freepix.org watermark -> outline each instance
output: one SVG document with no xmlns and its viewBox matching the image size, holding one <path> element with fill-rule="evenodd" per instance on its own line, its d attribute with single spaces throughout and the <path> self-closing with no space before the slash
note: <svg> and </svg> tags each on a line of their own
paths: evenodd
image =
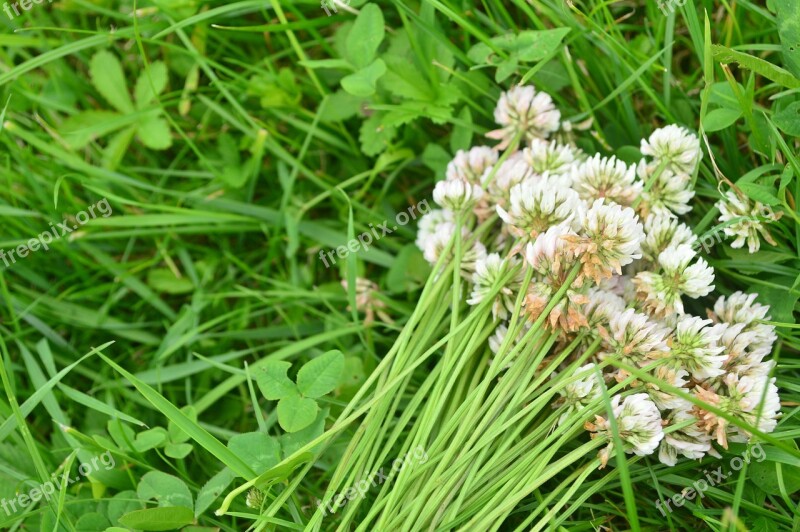
<svg viewBox="0 0 800 532">
<path fill-rule="evenodd" d="M 427 462 L 428 456 L 425 450 L 422 446 L 418 446 L 412 451 L 410 451 L 403 456 L 396 459 L 392 462 L 391 469 L 387 475 L 384 471 L 383 467 L 367 477 L 360 480 L 348 489 L 333 496 L 325 504 L 322 500 L 317 500 L 317 508 L 322 511 L 323 516 L 334 513 L 341 507 L 345 506 L 347 502 L 356 498 L 364 498 L 366 493 L 371 487 L 375 487 L 382 484 L 391 476 L 393 472 L 397 473 L 413 462 L 421 464 Z"/>
<path fill-rule="evenodd" d="M 409 212 L 401 211 L 395 217 L 396 224 L 391 228 L 388 227 L 389 223 L 387 220 L 375 227 L 370 222 L 369 226 L 371 230 L 363 233 L 356 238 L 349 241 L 346 246 L 339 246 L 334 250 L 328 251 L 320 250 L 319 257 L 327 269 L 333 264 L 337 264 L 334 254 L 340 259 L 346 258 L 350 253 L 354 253 L 360 250 L 368 250 L 371 244 L 398 229 L 398 227 L 406 225 L 412 220 L 416 220 L 417 214 L 427 214 L 430 209 L 426 198 L 415 205 L 410 206 L 407 210 Z M 329 264 L 328 259 L 332 262 Z M 377 231 L 380 230 L 381 234 Z"/>
<path fill-rule="evenodd" d="M 686 500 L 694 500 L 698 495 L 701 499 L 705 497 L 705 492 L 711 487 L 721 484 L 726 479 L 733 475 L 734 472 L 741 470 L 745 463 L 750 464 L 751 458 L 755 458 L 756 462 L 762 462 L 766 457 L 763 449 L 759 442 L 745 450 L 742 457 L 736 456 L 731 459 L 726 472 L 724 466 L 720 466 L 715 470 L 709 471 L 704 469 L 705 477 L 692 483 L 692 488 L 688 487 L 664 501 L 660 499 L 655 499 L 654 504 L 661 513 L 666 518 L 667 512 L 673 512 L 672 503 L 677 507 L 682 507 Z"/>
<path fill-rule="evenodd" d="M 18 494 L 16 498 L 0 500 L 0 505 L 8 517 L 20 509 L 28 507 L 31 503 L 35 503 L 44 498 L 49 501 L 50 497 L 60 491 L 63 485 L 63 478 L 56 474 L 52 474 L 50 480 L 39 485 L 23 493 Z M 68 477 L 66 481 L 67 486 L 79 481 L 82 477 L 86 477 L 92 473 L 100 470 L 101 464 L 107 471 L 114 468 L 116 464 L 114 458 L 108 450 L 104 453 L 94 457 L 89 461 L 79 464 L 78 471 L 80 476 L 72 477 Z"/>
<path fill-rule="evenodd" d="M 112 209 L 107 199 L 105 198 L 95 204 L 88 207 L 87 211 L 81 211 L 74 216 L 76 223 L 71 225 L 67 219 L 55 225 L 50 221 L 50 230 L 40 234 L 35 238 L 31 238 L 28 242 L 10 250 L 0 249 L 0 260 L 2 260 L 6 268 L 16 263 L 17 259 L 25 259 L 31 252 L 35 252 L 40 249 L 49 250 L 49 244 L 71 233 L 97 216 L 96 209 L 104 219 L 112 214 Z"/>
<path fill-rule="evenodd" d="M 12 9 L 16 16 L 20 16 L 21 13 L 19 8 L 21 8 L 25 11 L 29 11 L 34 4 L 42 4 L 45 0 L 20 0 L 17 2 L 11 2 L 13 3 L 5 2 L 3 5 L 3 9 L 6 14 L 8 18 L 13 20 L 14 16 L 12 16 Z M 47 0 L 48 3 L 52 3 L 53 0 Z"/>
</svg>

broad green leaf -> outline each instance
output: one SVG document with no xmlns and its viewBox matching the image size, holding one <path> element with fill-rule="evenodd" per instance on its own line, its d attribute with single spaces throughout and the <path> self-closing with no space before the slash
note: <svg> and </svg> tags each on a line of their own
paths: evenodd
<svg viewBox="0 0 800 532">
<path fill-rule="evenodd" d="M 253 371 L 254 376 L 259 388 L 264 396 L 268 400 L 278 400 L 297 394 L 297 387 L 287 375 L 287 371 L 291 367 L 291 363 L 285 361 L 273 360 L 268 360 L 263 366 Z"/>
<path fill-rule="evenodd" d="M 194 517 L 191 509 L 186 507 L 176 506 L 178 507 L 160 507 L 134 511 L 123 516 L 118 520 L 121 524 L 132 529 L 147 531 L 163 531 L 174 530 L 193 522 Z"/>
<path fill-rule="evenodd" d="M 517 54 L 521 61 L 532 62 L 542 60 L 559 48 L 565 36 L 570 32 L 570 28 L 557 28 L 546 30 L 534 30 L 521 32 L 508 50 Z"/>
<path fill-rule="evenodd" d="M 130 512 L 144 508 L 144 503 L 138 500 L 136 492 L 132 490 L 124 490 L 114 495 L 108 502 L 108 508 L 106 513 L 112 525 L 118 525 L 120 517 Z"/>
<path fill-rule="evenodd" d="M 507 78 L 515 73 L 518 67 L 518 56 L 512 54 L 512 57 L 507 60 L 502 61 L 498 66 L 495 75 L 495 80 L 497 83 L 501 83 L 507 79 Z"/>
<path fill-rule="evenodd" d="M 147 278 L 147 284 L 152 288 L 158 292 L 173 294 L 185 294 L 193 292 L 195 288 L 191 280 L 187 277 L 177 278 L 173 272 L 167 268 L 156 268 L 148 271 Z"/>
<path fill-rule="evenodd" d="M 305 428 L 315 420 L 318 410 L 318 406 L 315 400 L 297 395 L 298 396 L 288 397 L 280 400 L 277 407 L 278 420 L 281 427 L 288 432 L 296 432 Z"/>
<path fill-rule="evenodd" d="M 741 183 L 737 182 L 737 186 L 751 199 L 771 206 L 777 205 L 781 202 L 776 195 L 777 191 L 773 187 L 754 183 L 746 182 Z"/>
<path fill-rule="evenodd" d="M 797 137 L 800 137 L 800 102 L 794 102 L 783 109 L 772 117 L 773 123 L 786 134 Z"/>
<path fill-rule="evenodd" d="M 238 456 L 254 470 L 258 473 L 264 472 L 277 464 L 281 459 L 279 442 L 274 438 L 264 433 L 257 432 L 234 435 L 228 442 L 228 448 Z"/>
<path fill-rule="evenodd" d="M 184 481 L 175 476 L 164 473 L 160 471 L 151 471 L 142 476 L 137 487 L 137 494 L 140 499 L 155 499 L 158 503 L 158 507 L 181 506 L 189 508 L 193 508 L 193 501 L 191 493 Z"/>
<path fill-rule="evenodd" d="M 163 118 L 150 116 L 141 123 L 137 132 L 137 136 L 142 143 L 149 148 L 155 150 L 164 150 L 169 148 L 172 144 L 172 140 L 171 133 L 168 122 Z"/>
<path fill-rule="evenodd" d="M 363 8 L 358 15 L 352 28 L 348 34 L 346 42 L 346 59 L 352 63 L 356 68 L 360 69 L 371 63 L 385 35 L 384 20 L 381 10 L 377 4 L 371 3 Z"/>
<path fill-rule="evenodd" d="M 363 121 L 359 133 L 359 139 L 362 151 L 369 156 L 374 156 L 386 150 L 397 134 L 397 128 L 385 124 L 383 120 L 386 115 L 380 112 L 375 112 L 370 117 Z"/>
<path fill-rule="evenodd" d="M 764 461 L 762 462 L 753 462 L 749 465 L 748 474 L 751 480 L 761 489 L 769 494 L 776 495 L 780 493 L 778 479 L 779 479 L 778 464 L 771 461 Z M 786 489 L 787 493 L 792 494 L 800 489 L 800 468 L 781 463 L 780 467 L 782 479 Z"/>
<path fill-rule="evenodd" d="M 367 97 L 373 95 L 376 90 L 376 84 L 379 78 L 385 74 L 386 70 L 386 66 L 382 59 L 376 59 L 374 62 L 358 71 L 345 77 L 341 81 L 341 85 L 344 90 L 353 95 L 359 97 Z"/>
<path fill-rule="evenodd" d="M 137 125 L 120 131 L 111 138 L 103 151 L 103 157 L 102 161 L 103 167 L 112 170 L 116 169 L 128 151 L 131 142 L 138 129 Z"/>
<path fill-rule="evenodd" d="M 90 60 L 90 76 L 92 83 L 101 95 L 115 108 L 124 114 L 130 114 L 134 112 L 134 107 L 129 94 L 123 68 L 116 56 L 109 51 L 103 50 L 96 53 Z"/>
<path fill-rule="evenodd" d="M 300 391 L 305 397 L 316 398 L 320 397 L 334 390 L 339 383 L 344 366 L 344 355 L 338 350 L 331 350 L 320 356 L 313 359 L 308 362 L 298 371 L 297 380 L 297 386 Z"/>
<path fill-rule="evenodd" d="M 737 63 L 742 67 L 752 71 L 785 87 L 790 88 L 800 88 L 800 79 L 796 78 L 789 72 L 775 65 L 757 57 L 719 45 L 712 45 L 712 50 L 714 59 L 722 63 Z"/>
<path fill-rule="evenodd" d="M 73 115 L 62 122 L 58 131 L 72 149 L 81 149 L 94 140 L 105 136 L 113 132 L 136 123 L 138 118 L 132 115 L 124 116 L 114 112 L 97 110 L 98 111 L 87 111 Z"/>
<path fill-rule="evenodd" d="M 326 408 L 320 410 L 315 420 L 308 427 L 293 433 L 288 433 L 284 434 L 279 437 L 283 458 L 288 457 L 319 436 L 324 432 L 325 425 L 325 421 L 330 410 Z"/>
<path fill-rule="evenodd" d="M 703 126 L 706 132 L 715 132 L 727 128 L 736 122 L 742 115 L 741 110 L 724 108 L 719 108 L 711 111 L 706 115 L 703 121 Z"/>
<path fill-rule="evenodd" d="M 188 443 L 168 443 L 164 448 L 165 455 L 171 458 L 176 459 L 182 459 L 189 455 L 192 452 L 193 448 L 192 444 Z"/>
<path fill-rule="evenodd" d="M 778 30 L 782 46 L 784 61 L 787 67 L 796 77 L 800 78 L 800 3 L 795 0 L 781 0 L 775 3 L 777 17 Z"/>
<path fill-rule="evenodd" d="M 75 525 L 75 532 L 96 532 L 100 530 L 104 530 L 110 526 L 109 520 L 101 514 L 96 512 L 90 512 L 81 515 Z"/>
<path fill-rule="evenodd" d="M 137 81 L 134 91 L 137 109 L 145 109 L 155 100 L 157 95 L 161 94 L 166 88 L 168 81 L 168 73 L 166 65 L 160 61 L 155 61 L 150 66 L 149 73 L 143 70 Z"/>
<path fill-rule="evenodd" d="M 137 434 L 134 443 L 135 449 L 139 452 L 145 452 L 161 446 L 167 442 L 168 436 L 167 431 L 162 427 L 155 427 L 155 428 L 143 431 Z"/>
<path fill-rule="evenodd" d="M 199 490 L 195 506 L 195 517 L 198 517 L 206 511 L 214 502 L 228 487 L 237 476 L 229 468 L 223 468 L 203 485 L 203 487 Z"/>
</svg>

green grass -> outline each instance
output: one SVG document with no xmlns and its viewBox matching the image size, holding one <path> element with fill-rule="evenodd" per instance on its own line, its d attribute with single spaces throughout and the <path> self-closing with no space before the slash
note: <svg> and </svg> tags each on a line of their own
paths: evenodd
<svg viewBox="0 0 800 532">
<path fill-rule="evenodd" d="M 549 516 L 553 529 L 674 530 L 798 530 L 800 334 L 794 318 L 800 296 L 800 154 L 800 11 L 790 0 L 773 0 L 779 14 L 751 0 L 696 1 L 665 16 L 653 1 L 531 0 L 350 2 L 350 9 L 368 13 L 359 19 L 345 7 L 327 17 L 319 2 L 242 2 L 65 0 L 39 4 L 12 21 L 0 10 L 0 221 L 0 249 L 10 250 L 106 198 L 114 211 L 6 268 L 0 263 L 0 336 L 2 343 L 0 418 L 0 499 L 26 492 L 56 473 L 78 476 L 78 467 L 110 449 L 116 463 L 19 512 L 0 512 L 0 528 L 14 530 L 102 530 L 127 512 L 144 508 L 143 483 L 171 501 L 189 492 L 197 525 L 235 531 L 254 525 L 273 530 L 304 529 L 358 425 L 334 423 L 344 415 L 363 414 L 373 398 L 356 396 L 414 315 L 429 270 L 414 245 L 414 222 L 375 242 L 373 248 L 326 267 L 318 257 L 427 198 L 456 150 L 483 143 L 493 126 L 492 111 L 499 93 L 522 79 L 553 95 L 565 118 L 589 129 L 578 136 L 581 148 L 635 161 L 640 140 L 662 124 L 677 123 L 706 133 L 708 142 L 688 220 L 698 235 L 719 230 L 715 202 L 731 185 L 785 213 L 770 229 L 777 243 L 752 256 L 722 240 L 705 255 L 717 273 L 717 292 L 757 291 L 778 325 L 779 340 L 773 356 L 785 414 L 767 444 L 767 465 L 749 468 L 664 517 L 652 501 L 672 495 L 744 450 L 732 445 L 729 455 L 665 467 L 652 457 L 599 473 L 589 467 L 566 499 L 567 511 Z M 319 408 L 309 429 L 287 434 L 275 402 L 264 399 L 257 381 L 274 360 L 292 362 L 291 379 L 304 363 L 334 349 L 344 353 L 344 376 L 334 392 L 315 399 Z M 304 446 L 311 452 L 259 481 L 270 488 L 261 511 L 245 505 L 245 489 L 222 517 L 214 514 L 226 495 Z M 568 27 L 562 43 L 521 58 L 495 38 L 524 31 Z M 366 322 L 355 306 L 355 276 L 376 281 L 390 321 Z M 548 481 L 514 509 L 508 527 L 521 527 L 559 483 L 570 489 L 566 474 Z M 423 323 L 440 323 L 407 340 L 420 352 L 448 334 L 445 308 L 425 310 Z M 392 410 L 399 416 L 428 376 L 425 366 L 405 377 L 408 388 Z M 470 50 L 482 42 L 493 65 L 481 64 Z M 91 65 L 101 50 L 112 54 L 122 71 L 115 77 L 113 60 Z M 332 426 L 337 437 L 307 445 Z M 704 315 L 707 299 L 690 304 L 693 314 Z M 335 530 L 337 518 L 326 518 L 320 529 Z"/>
</svg>

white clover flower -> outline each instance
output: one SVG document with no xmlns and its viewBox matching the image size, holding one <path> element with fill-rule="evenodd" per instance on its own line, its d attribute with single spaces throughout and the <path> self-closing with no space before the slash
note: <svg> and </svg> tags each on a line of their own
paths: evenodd
<svg viewBox="0 0 800 532">
<path fill-rule="evenodd" d="M 609 291 L 620 297 L 626 302 L 627 306 L 630 306 L 637 301 L 636 296 L 636 291 L 631 276 L 627 275 L 618 275 L 607 279 L 603 279 L 598 285 L 601 289 Z"/>
<path fill-rule="evenodd" d="M 747 242 L 749 254 L 756 253 L 760 248 L 760 235 L 770 244 L 775 247 L 776 243 L 765 226 L 776 221 L 780 218 L 772 209 L 757 201 L 752 206 L 748 198 L 738 196 L 732 191 L 728 191 L 723 198 L 715 204 L 720 211 L 719 221 L 725 223 L 734 220 L 738 221 L 723 228 L 724 235 L 736 237 L 731 244 L 731 248 L 741 248 Z"/>
<path fill-rule="evenodd" d="M 495 330 L 492 336 L 489 337 L 488 342 L 491 352 L 496 355 L 499 352 L 502 345 L 505 340 L 508 333 L 508 327 L 506 323 L 501 323 Z M 531 324 L 530 322 L 524 321 L 522 323 L 522 327 L 519 331 L 516 339 L 510 342 L 509 349 L 513 349 L 518 344 L 522 342 L 527 332 L 530 330 Z"/>
<path fill-rule="evenodd" d="M 626 302 L 619 296 L 610 291 L 594 287 L 589 289 L 587 296 L 588 300 L 584 308 L 584 313 L 586 316 L 591 332 L 595 330 L 597 325 L 607 326 L 614 317 L 622 313 L 626 310 Z"/>
<path fill-rule="evenodd" d="M 496 203 L 503 205 L 508 203 L 511 189 L 515 186 L 535 176 L 533 170 L 523 157 L 521 153 L 517 152 L 508 157 L 498 168 L 493 180 L 484 184 Z"/>
<path fill-rule="evenodd" d="M 711 440 L 708 434 L 699 427 L 699 420 L 692 412 L 690 403 L 684 400 L 685 406 L 672 411 L 667 418 L 668 424 L 673 425 L 682 424 L 693 420 L 693 423 L 680 429 L 670 432 L 665 432 L 665 436 L 659 447 L 659 460 L 666 465 L 675 466 L 679 454 L 691 459 L 700 459 L 711 450 Z"/>
<path fill-rule="evenodd" d="M 520 237 L 535 237 L 552 226 L 571 221 L 581 206 L 581 202 L 576 193 L 571 189 L 558 186 L 557 178 L 552 178 L 546 174 L 538 178 L 529 179 L 511 188 L 510 195 L 510 204 L 507 210 L 498 205 L 497 211 L 502 220 L 509 226 L 509 231 L 513 234 Z"/>
<path fill-rule="evenodd" d="M 611 277 L 615 273 L 621 275 L 621 267 L 630 264 L 633 260 L 641 258 L 641 243 L 645 238 L 642 226 L 633 210 L 614 203 L 605 204 L 603 199 L 598 199 L 586 210 L 579 212 L 578 224 L 580 229 L 577 237 L 569 236 L 565 238 L 574 244 L 581 261 L 583 275 L 591 278 L 598 283 L 603 279 Z"/>
<path fill-rule="evenodd" d="M 661 269 L 661 273 L 647 271 L 638 273 L 634 279 L 638 297 L 649 311 L 659 316 L 665 316 L 675 313 L 684 314 L 684 309 L 681 296 L 685 295 L 691 298 L 695 298 L 707 295 L 714 289 L 714 271 L 703 258 L 697 258 L 696 262 L 690 264 L 697 254 L 687 245 L 681 245 L 676 247 L 670 247 L 658 255 L 658 265 Z"/>
<path fill-rule="evenodd" d="M 501 95 L 494 112 L 495 121 L 502 128 L 486 134 L 490 138 L 503 141 L 495 148 L 502 150 L 509 146 L 514 137 L 520 132 L 527 141 L 536 138 L 546 138 L 559 129 L 561 113 L 556 109 L 550 94 L 542 92 L 537 92 L 533 86 L 527 86 L 516 86 Z"/>
<path fill-rule="evenodd" d="M 781 407 L 777 388 L 775 384 L 775 378 L 745 376 L 741 377 L 729 372 L 722 380 L 723 384 L 717 391 L 698 386 L 695 390 L 695 395 L 704 402 L 714 406 L 740 421 L 756 428 L 761 432 L 769 433 L 775 430 Z M 746 429 L 728 421 L 705 409 L 701 406 L 694 406 L 693 413 L 701 420 L 701 427 L 727 450 L 728 441 L 747 442 L 751 435 Z"/>
<path fill-rule="evenodd" d="M 393 321 L 384 310 L 386 307 L 386 303 L 378 297 L 380 293 L 378 284 L 366 278 L 356 277 L 355 294 L 356 311 L 365 313 L 364 325 L 368 325 L 374 321 L 376 314 L 384 323 L 393 323 Z M 341 284 L 345 291 L 348 291 L 348 283 L 346 279 L 342 279 Z M 348 305 L 347 310 L 351 311 L 351 306 Z"/>
<path fill-rule="evenodd" d="M 696 381 L 700 381 L 724 374 L 723 365 L 728 357 L 723 353 L 724 347 L 719 343 L 725 327 L 719 324 L 711 326 L 712 321 L 693 316 L 683 315 L 678 318 L 677 325 L 669 343 L 670 351 L 666 358 L 668 366 L 674 369 L 686 369 Z"/>
<path fill-rule="evenodd" d="M 474 286 L 470 298 L 466 301 L 470 305 L 477 305 L 492 293 L 493 286 L 515 269 L 518 271 L 503 284 L 496 296 L 492 305 L 492 314 L 495 321 L 499 319 L 507 319 L 510 313 L 514 311 L 516 297 L 521 290 L 524 279 L 523 269 L 517 267 L 521 264 L 516 258 L 502 259 L 499 254 L 493 253 L 478 261 L 477 260 L 473 277 Z"/>
<path fill-rule="evenodd" d="M 461 180 L 444 180 L 438 182 L 433 191 L 433 198 L 436 203 L 445 208 L 457 213 L 469 211 L 477 201 L 481 199 L 484 193 L 482 188 L 477 185 L 473 185 Z"/>
<path fill-rule="evenodd" d="M 656 383 L 649 382 L 644 384 L 644 388 L 653 402 L 657 405 L 660 410 L 669 410 L 683 406 L 687 401 L 675 395 L 668 391 L 662 390 L 662 386 Z M 662 383 L 678 388 L 684 387 L 688 382 L 686 379 L 690 374 L 684 369 L 674 369 L 667 366 L 659 366 L 653 369 L 653 375 Z"/>
<path fill-rule="evenodd" d="M 771 352 L 772 343 L 765 344 L 758 341 L 758 335 L 756 331 L 746 329 L 747 325 L 743 323 L 724 323 L 716 325 L 724 330 L 719 342 L 723 346 L 726 359 L 722 368 L 727 372 L 741 376 L 768 376 L 774 366 L 774 361 L 763 361 Z"/>
<path fill-rule="evenodd" d="M 648 397 L 646 393 L 628 395 L 620 405 L 621 395 L 614 396 L 611 401 L 612 414 L 616 422 L 618 433 L 626 453 L 644 456 L 652 454 L 658 446 L 664 435 L 660 413 L 656 405 Z M 598 455 L 601 461 L 601 468 L 606 466 L 609 459 L 612 455 L 614 442 L 612 430 L 609 421 L 600 416 L 596 416 L 595 423 L 586 423 L 585 428 L 593 432 L 592 437 L 602 434 L 608 439 L 609 443 L 607 447 L 600 451 Z"/>
<path fill-rule="evenodd" d="M 565 237 L 576 236 L 567 224 L 561 224 L 552 226 L 537 236 L 533 242 L 527 244 L 525 251 L 525 258 L 528 265 L 534 269 L 540 276 L 558 278 L 566 273 L 566 268 L 574 259 L 574 254 Z"/>
<path fill-rule="evenodd" d="M 582 378 L 571 382 L 558 390 L 560 398 L 552 404 L 554 409 L 563 405 L 566 407 L 565 411 L 561 414 L 558 420 L 558 425 L 562 425 L 569 417 L 583 409 L 593 401 L 601 396 L 603 383 L 600 374 L 595 372 L 596 364 L 591 363 L 580 367 L 575 370 L 572 375 L 573 377 L 591 370 L 591 372 Z"/>
<path fill-rule="evenodd" d="M 665 162 L 671 171 L 693 175 L 703 155 L 698 137 L 687 129 L 676 125 L 669 125 L 653 132 L 648 140 L 642 140 L 640 151 L 645 155 L 653 157 L 657 163 Z"/>
<path fill-rule="evenodd" d="M 437 263 L 443 251 L 447 246 L 455 233 L 456 229 L 456 225 L 451 222 L 442 222 L 437 225 L 435 233 L 431 234 L 423 243 L 423 256 L 429 264 L 434 265 Z M 464 251 L 461 260 L 461 275 L 468 280 L 472 280 L 472 276 L 475 271 L 475 267 L 477 262 L 486 256 L 486 250 L 484 245 L 480 241 L 476 241 L 472 246 Z M 471 237 L 471 233 L 466 227 L 462 227 L 462 242 L 466 242 Z M 454 252 L 452 245 L 448 257 L 452 259 Z"/>
<path fill-rule="evenodd" d="M 628 309 L 623 312 L 612 317 L 610 321 L 608 330 L 601 326 L 598 328 L 603 341 L 603 350 L 599 355 L 601 359 L 616 357 L 625 362 L 640 366 L 646 365 L 649 361 L 666 356 L 670 349 L 666 341 L 670 330 L 651 320 L 647 315 L 637 312 L 633 309 Z"/>
<path fill-rule="evenodd" d="M 692 210 L 689 202 L 695 195 L 692 185 L 692 179 L 690 175 L 685 173 L 677 173 L 665 168 L 661 173 L 656 174 L 657 167 L 642 160 L 637 167 L 637 175 L 645 183 L 645 188 L 642 193 L 642 202 L 638 207 L 644 217 L 652 213 L 657 213 L 672 216 L 685 214 Z"/>
<path fill-rule="evenodd" d="M 642 182 L 636 180 L 636 167 L 628 165 L 624 162 L 613 157 L 607 158 L 598 154 L 577 165 L 573 166 L 571 172 L 573 187 L 581 198 L 588 202 L 604 198 L 624 206 L 629 206 L 641 195 L 643 186 Z"/>
<path fill-rule="evenodd" d="M 682 245 L 693 245 L 697 238 L 688 226 L 679 222 L 676 218 L 660 213 L 653 213 L 646 218 L 644 223 L 645 239 L 642 244 L 643 256 L 647 261 L 656 262 L 659 254 L 670 246 L 674 247 Z"/>
<path fill-rule="evenodd" d="M 446 223 L 454 223 L 453 215 L 451 211 L 439 209 L 433 209 L 421 217 L 418 223 L 418 230 L 415 244 L 421 251 L 425 250 L 427 244 L 432 238 L 437 231 L 440 225 Z"/>
<path fill-rule="evenodd" d="M 481 185 L 484 174 L 497 162 L 498 156 L 497 152 L 491 148 L 483 146 L 471 148 L 469 151 L 459 150 L 452 161 L 448 163 L 446 171 L 446 180 L 460 180 L 475 185 Z"/>
<path fill-rule="evenodd" d="M 764 348 L 769 352 L 777 338 L 774 326 L 766 323 L 758 323 L 758 320 L 770 320 L 769 311 L 769 306 L 755 303 L 758 294 L 748 294 L 738 291 L 727 297 L 721 296 L 714 305 L 714 312 L 709 315 L 712 320 L 726 322 L 733 324 L 744 324 L 747 331 L 752 331 L 754 335 L 752 342 L 755 346 Z"/>
<path fill-rule="evenodd" d="M 536 138 L 531 141 L 530 146 L 523 150 L 523 155 L 525 160 L 535 173 L 541 174 L 548 173 L 551 175 L 560 175 L 569 174 L 578 156 L 578 150 L 568 145 L 561 145 L 554 141 L 547 141 Z"/>
</svg>

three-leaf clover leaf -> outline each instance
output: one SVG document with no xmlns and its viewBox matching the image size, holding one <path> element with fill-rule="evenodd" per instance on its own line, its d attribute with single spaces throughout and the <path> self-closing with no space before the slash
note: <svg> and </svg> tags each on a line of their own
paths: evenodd
<svg viewBox="0 0 800 532">
<path fill-rule="evenodd" d="M 332 350 L 308 362 L 298 371 L 296 384 L 287 374 L 291 364 L 284 361 L 269 361 L 256 372 L 255 377 L 260 390 L 266 399 L 278 401 L 277 409 L 278 421 L 283 430 L 290 433 L 300 431 L 313 423 L 319 411 L 319 406 L 315 400 L 333 391 L 338 385 L 344 369 L 344 356 L 339 350 Z"/>
<path fill-rule="evenodd" d="M 172 143 L 171 131 L 162 109 L 156 105 L 158 95 L 165 91 L 168 81 L 168 69 L 162 61 L 152 62 L 136 81 L 132 99 L 127 84 L 122 65 L 114 53 L 104 50 L 96 53 L 90 60 L 89 73 L 91 82 L 102 98 L 117 111 L 99 110 L 84 111 L 70 117 L 61 125 L 61 133 L 70 147 L 79 150 L 95 139 L 117 132 L 108 142 L 103 154 L 104 166 L 114 168 L 120 162 L 134 136 L 149 149 L 162 150 L 169 148 Z"/>
</svg>

